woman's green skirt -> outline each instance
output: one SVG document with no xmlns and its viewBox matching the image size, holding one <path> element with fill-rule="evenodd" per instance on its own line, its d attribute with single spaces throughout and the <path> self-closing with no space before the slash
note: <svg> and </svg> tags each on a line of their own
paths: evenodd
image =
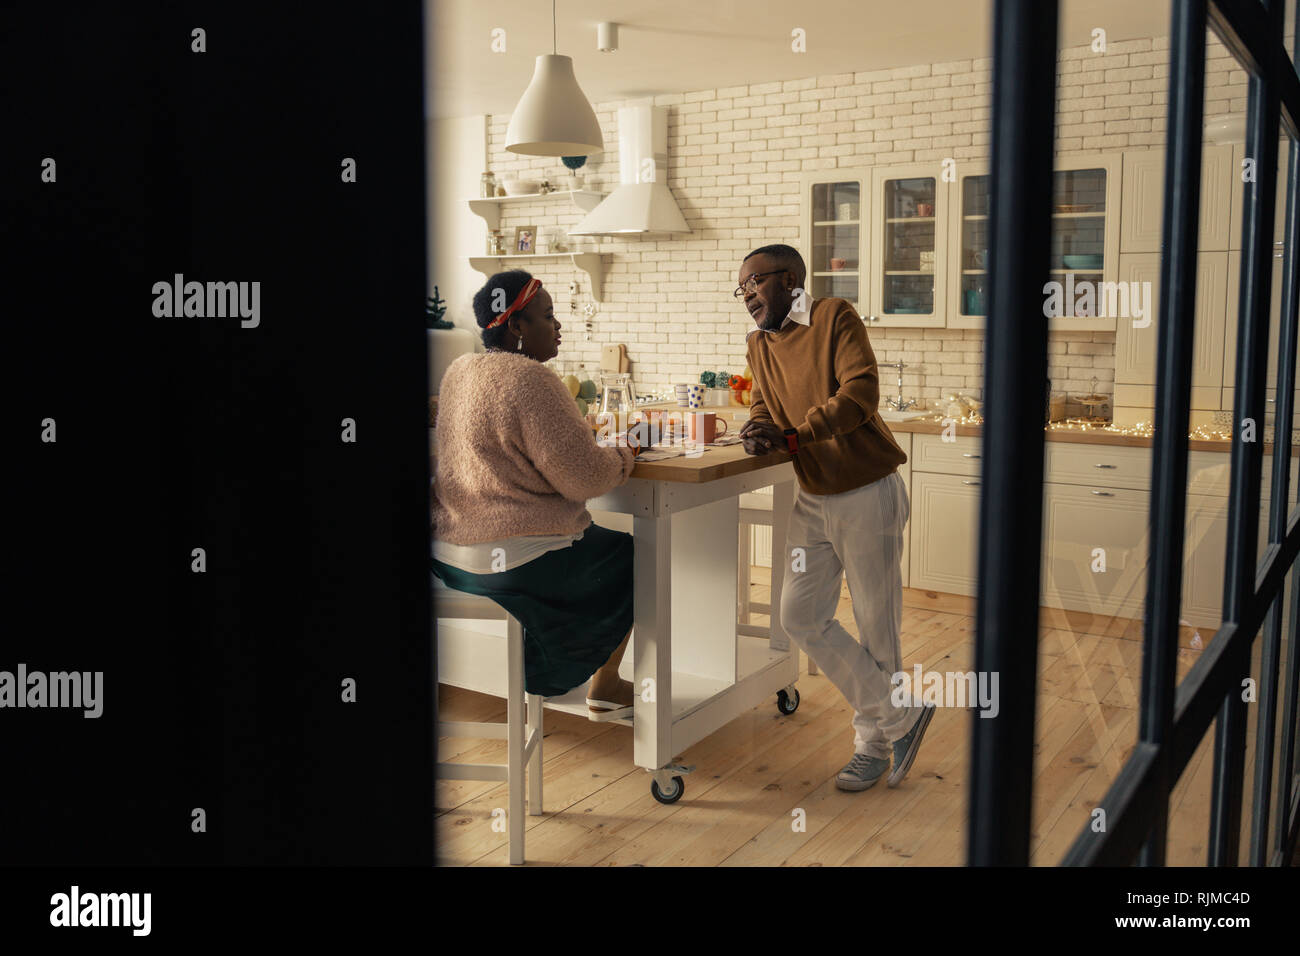
<svg viewBox="0 0 1300 956">
<path fill-rule="evenodd" d="M 432 559 L 432 572 L 450 588 L 491 598 L 522 623 L 524 634 L 525 687 L 529 694 L 559 696 L 586 682 L 609 658 L 633 625 L 633 538 L 628 534 L 607 529 L 593 523 L 586 528 L 582 538 L 569 547 L 551 551 L 522 565 L 503 572 L 480 574 L 467 572 Z"/>
</svg>

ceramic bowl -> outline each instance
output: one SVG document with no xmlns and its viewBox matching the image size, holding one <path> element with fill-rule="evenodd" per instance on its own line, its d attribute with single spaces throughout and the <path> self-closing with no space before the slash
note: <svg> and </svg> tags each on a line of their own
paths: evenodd
<svg viewBox="0 0 1300 956">
<path fill-rule="evenodd" d="M 518 196 L 538 194 L 540 191 L 541 185 L 540 181 L 527 180 L 507 179 L 503 184 L 506 190 L 507 196 Z"/>
</svg>

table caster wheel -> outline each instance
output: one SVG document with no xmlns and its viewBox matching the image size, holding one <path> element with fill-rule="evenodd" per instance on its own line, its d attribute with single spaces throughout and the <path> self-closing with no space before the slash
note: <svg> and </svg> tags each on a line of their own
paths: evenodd
<svg viewBox="0 0 1300 956">
<path fill-rule="evenodd" d="M 666 792 L 661 789 L 657 781 L 651 780 L 651 793 L 656 800 L 663 804 L 672 804 L 678 801 L 684 793 L 684 782 L 681 776 L 673 776 L 671 784 Z"/>
<path fill-rule="evenodd" d="M 782 690 L 777 692 L 777 706 L 780 713 L 787 716 L 794 713 L 798 708 L 800 700 L 799 690 L 792 688 Z"/>
</svg>

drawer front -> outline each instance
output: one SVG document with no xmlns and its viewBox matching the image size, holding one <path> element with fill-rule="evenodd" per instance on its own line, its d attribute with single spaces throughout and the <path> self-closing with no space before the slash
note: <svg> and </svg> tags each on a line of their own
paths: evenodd
<svg viewBox="0 0 1300 956">
<path fill-rule="evenodd" d="M 912 471 L 959 475 L 978 475 L 980 471 L 980 460 L 982 453 L 982 438 L 969 436 L 955 436 L 953 441 L 945 441 L 941 435 L 915 434 L 913 438 Z"/>
<path fill-rule="evenodd" d="M 1227 452 L 1190 451 L 1188 457 L 1188 493 L 1227 497 L 1230 491 L 1231 455 Z M 1265 454 L 1262 459 L 1262 468 L 1260 498 L 1262 504 L 1270 500 L 1271 490 L 1272 456 Z M 1296 460 L 1293 455 L 1291 468 L 1296 468 Z"/>
<path fill-rule="evenodd" d="M 1054 484 L 1046 488 L 1043 533 L 1043 605 L 1101 614 L 1140 617 L 1144 606 L 1149 495 L 1142 491 L 1098 485 L 1088 487 Z"/>
<path fill-rule="evenodd" d="M 976 478 L 918 472 L 912 472 L 910 539 L 910 587 L 972 596 L 976 590 L 980 488 Z"/>
<path fill-rule="evenodd" d="M 1079 444 L 1062 442 L 1047 442 L 1045 456 L 1046 478 L 1048 482 L 1104 487 L 1114 487 L 1144 490 L 1149 489 L 1151 449 L 1142 447 Z"/>
</svg>

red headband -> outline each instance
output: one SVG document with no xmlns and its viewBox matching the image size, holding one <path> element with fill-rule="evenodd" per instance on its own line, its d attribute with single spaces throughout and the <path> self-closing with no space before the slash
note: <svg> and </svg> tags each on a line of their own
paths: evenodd
<svg viewBox="0 0 1300 956">
<path fill-rule="evenodd" d="M 506 322 L 511 315 L 527 306 L 541 288 L 541 281 L 535 277 L 530 279 L 506 311 L 487 325 L 485 329 L 492 329 Z"/>
</svg>

